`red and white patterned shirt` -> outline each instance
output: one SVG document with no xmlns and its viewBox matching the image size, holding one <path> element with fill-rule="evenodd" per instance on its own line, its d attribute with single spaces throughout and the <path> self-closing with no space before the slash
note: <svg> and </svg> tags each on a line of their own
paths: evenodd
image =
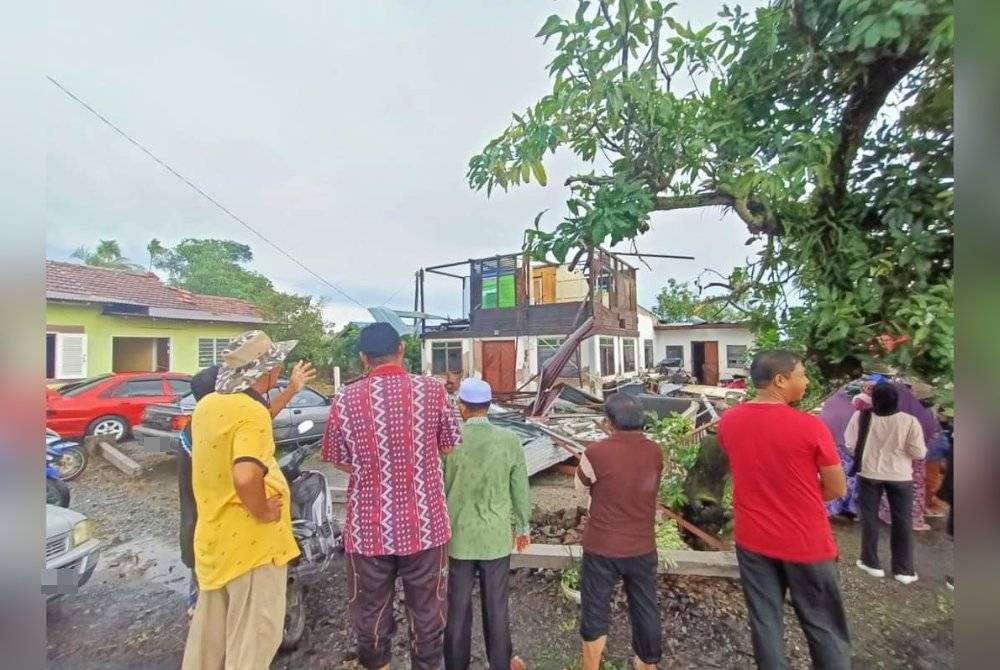
<svg viewBox="0 0 1000 670">
<path fill-rule="evenodd" d="M 440 382 L 430 377 L 411 375 L 401 367 L 388 365 L 375 368 L 368 377 L 343 388 L 333 399 L 322 449 L 322 460 L 349 465 L 351 469 L 344 533 L 345 551 L 367 556 L 409 555 L 446 544 L 451 536 L 442 475 L 441 454 L 460 442 L 461 429 Z"/>
</svg>

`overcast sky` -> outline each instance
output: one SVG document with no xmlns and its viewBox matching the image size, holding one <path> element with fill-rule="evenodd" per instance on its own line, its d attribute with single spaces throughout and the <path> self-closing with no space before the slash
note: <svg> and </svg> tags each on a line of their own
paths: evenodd
<svg viewBox="0 0 1000 670">
<path fill-rule="evenodd" d="M 412 309 L 414 272 L 419 267 L 516 250 L 538 211 L 550 209 L 543 222 L 555 226 L 565 209 L 564 179 L 578 166 L 569 154 L 548 159 L 549 187 L 532 185 L 488 198 L 469 189 L 464 179 L 468 160 L 509 123 L 511 112 L 523 110 L 551 89 L 546 70 L 553 49 L 532 38 L 548 14 L 572 12 L 576 2 L 510 1 L 372 2 L 214 3 L 68 3 L 61 5 L 47 51 L 51 75 L 303 263 L 364 304 Z M 94 246 L 99 239 L 119 239 L 128 258 L 146 264 L 145 245 L 153 236 L 170 246 L 187 237 L 234 239 L 250 244 L 256 256 L 252 267 L 270 277 L 278 288 L 327 298 L 327 318 L 339 324 L 371 317 L 281 256 L 52 86 L 48 106 L 47 255 L 65 261 L 79 245 Z M 655 214 L 652 230 L 639 241 L 641 251 L 693 255 L 696 261 L 651 261 L 653 272 L 639 265 L 639 302 L 649 306 L 668 277 L 691 282 L 705 267 L 726 271 L 745 262 L 747 232 L 738 220 L 716 209 Z M 461 304 L 458 280 L 440 278 L 428 283 L 428 312 L 458 314 Z M 711 21 L 722 2 L 683 0 L 674 16 L 700 25 Z"/>
</svg>

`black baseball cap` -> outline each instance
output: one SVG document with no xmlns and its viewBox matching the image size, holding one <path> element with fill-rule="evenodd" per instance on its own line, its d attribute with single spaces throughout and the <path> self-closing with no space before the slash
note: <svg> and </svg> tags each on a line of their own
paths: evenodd
<svg viewBox="0 0 1000 670">
<path fill-rule="evenodd" d="M 208 394 L 214 392 L 219 371 L 219 365 L 214 365 L 204 369 L 193 376 L 191 380 L 191 391 L 196 401 Z"/>
<path fill-rule="evenodd" d="M 388 323 L 377 322 L 364 327 L 360 333 L 358 347 L 359 351 L 371 358 L 380 358 L 398 353 L 401 339 L 395 328 Z"/>
</svg>

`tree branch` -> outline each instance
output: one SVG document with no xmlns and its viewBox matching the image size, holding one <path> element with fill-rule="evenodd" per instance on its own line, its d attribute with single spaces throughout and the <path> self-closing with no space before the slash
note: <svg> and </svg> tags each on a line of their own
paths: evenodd
<svg viewBox="0 0 1000 670">
<path fill-rule="evenodd" d="M 691 195 L 673 196 L 657 196 L 654 201 L 653 211 L 666 211 L 716 206 L 720 206 L 732 208 L 746 224 L 749 231 L 753 234 L 763 234 L 779 236 L 783 234 L 784 228 L 781 220 L 774 216 L 770 209 L 765 203 L 749 199 L 743 200 L 721 191 L 711 191 Z"/>
<path fill-rule="evenodd" d="M 567 186 L 571 186 L 574 184 L 583 184 L 591 186 L 598 187 L 605 184 L 609 184 L 614 182 L 614 178 L 609 176 L 581 175 L 568 178 L 563 185 Z"/>
<path fill-rule="evenodd" d="M 852 86 L 850 94 L 841 116 L 838 145 L 830 160 L 832 180 L 826 204 L 832 208 L 837 209 L 846 196 L 848 178 L 852 166 L 869 127 L 884 104 L 889 94 L 902 79 L 920 63 L 924 56 L 920 51 L 913 51 L 900 57 L 888 57 L 879 59 L 861 73 Z"/>
</svg>

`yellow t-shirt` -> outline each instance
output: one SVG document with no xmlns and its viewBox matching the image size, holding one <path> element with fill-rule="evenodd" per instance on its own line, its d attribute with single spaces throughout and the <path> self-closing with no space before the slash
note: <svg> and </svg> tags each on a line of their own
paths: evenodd
<svg viewBox="0 0 1000 670">
<path fill-rule="evenodd" d="M 205 396 L 197 405 L 191 420 L 193 449 L 192 480 L 198 516 L 194 537 L 195 568 L 200 588 L 206 590 L 219 589 L 234 579 L 262 565 L 284 565 L 300 554 L 291 531 L 289 487 L 276 461 L 270 412 L 260 403 L 245 393 L 222 394 L 214 393 Z M 254 459 L 266 466 L 265 485 L 268 497 L 279 494 L 284 498 L 279 522 L 265 523 L 255 518 L 241 502 L 234 487 L 232 472 L 234 462 L 241 459 Z"/>
</svg>

